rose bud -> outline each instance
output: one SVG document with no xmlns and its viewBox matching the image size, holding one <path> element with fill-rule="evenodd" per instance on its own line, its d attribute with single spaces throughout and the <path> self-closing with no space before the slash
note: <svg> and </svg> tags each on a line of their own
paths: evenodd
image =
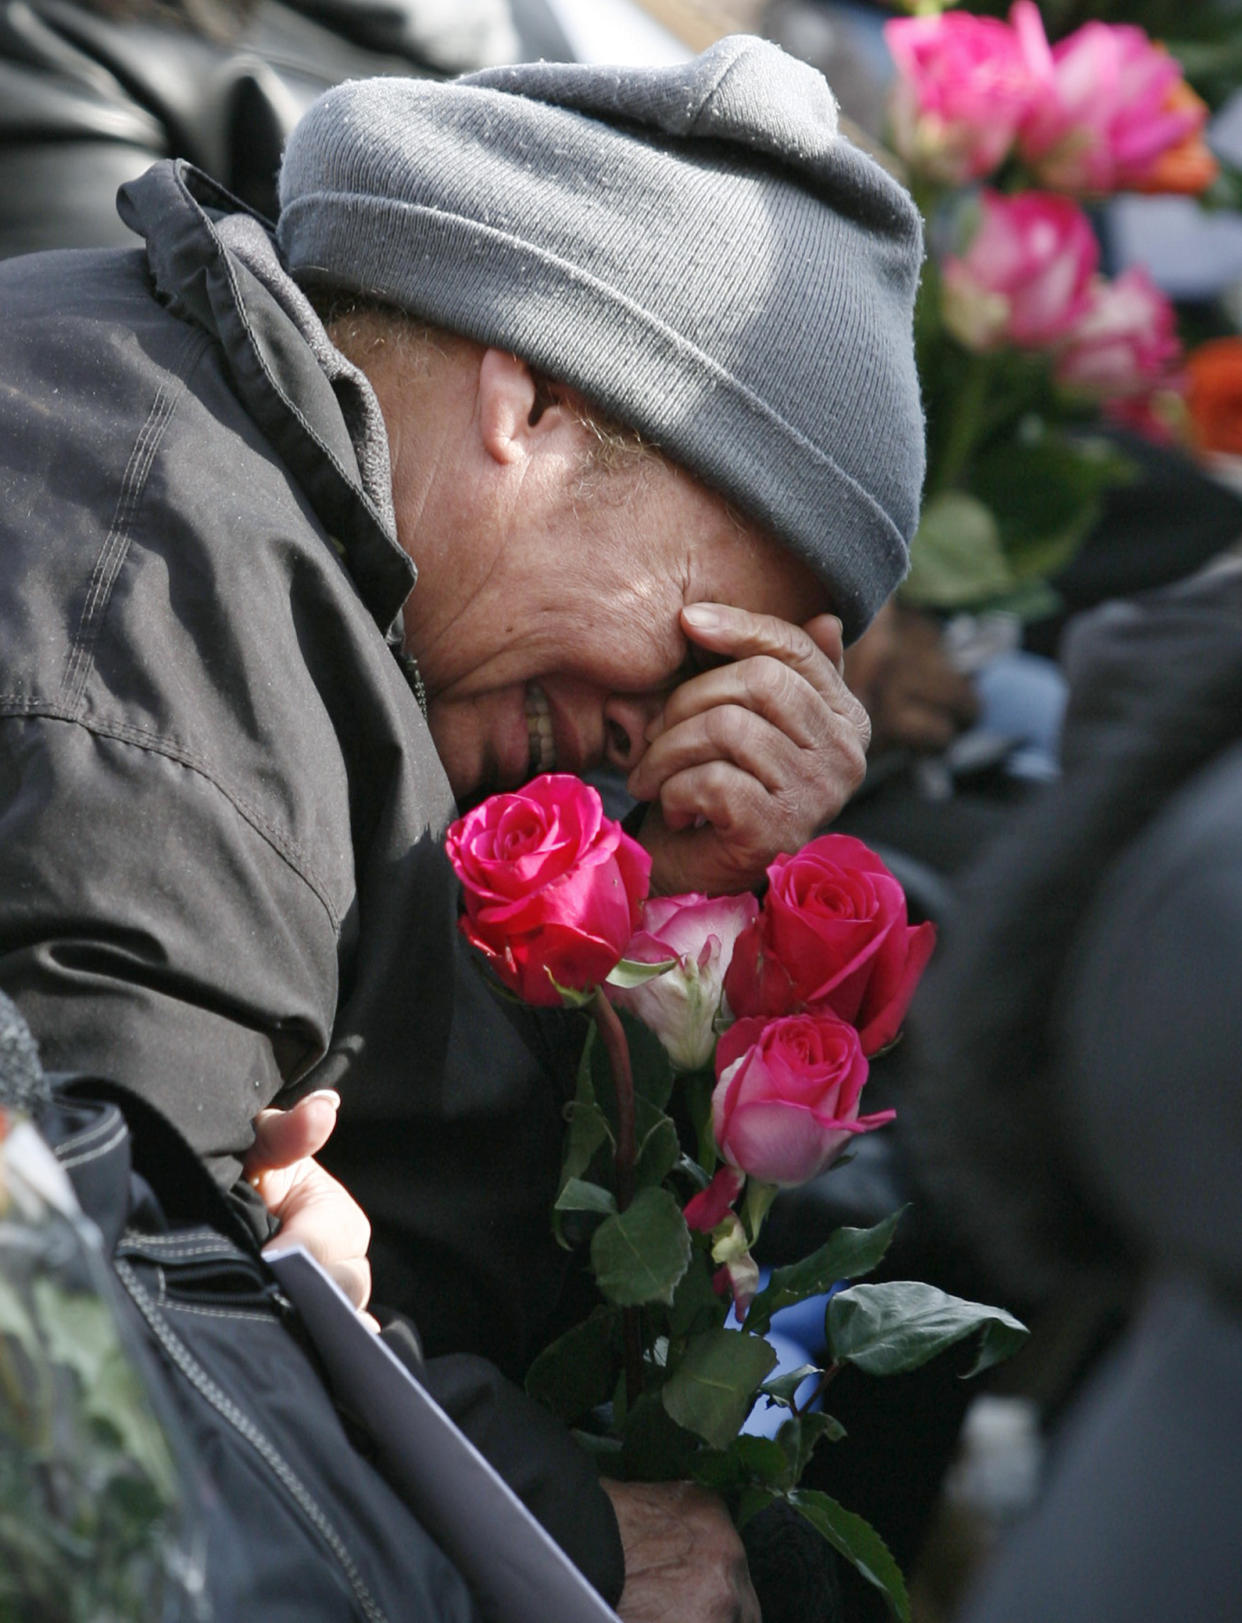
<svg viewBox="0 0 1242 1623">
<path fill-rule="evenodd" d="M 1204 189 L 1215 176 L 1218 166 L 1200 137 L 1208 115 L 1207 105 L 1186 85 L 1179 62 L 1136 25 L 1089 21 L 1051 47 L 1035 0 L 1017 0 L 1010 16 L 1036 90 L 1018 136 L 1019 155 L 1041 185 L 1082 195 L 1102 195 L 1121 190 L 1194 192 Z"/>
<path fill-rule="evenodd" d="M 711 897 L 693 893 L 670 897 L 649 898 L 643 906 L 641 928 L 624 950 L 627 959 L 653 963 L 673 958 L 677 961 L 666 972 L 631 989 L 609 989 L 612 1001 L 637 1016 L 659 1037 L 677 1070 L 692 1071 L 708 1065 L 717 1039 L 714 1024 L 720 1009 L 724 977 L 737 936 L 758 914 L 758 901 L 748 893 Z"/>
<path fill-rule="evenodd" d="M 1058 355 L 1054 374 L 1059 385 L 1089 399 L 1099 400 L 1145 394 L 1171 377 L 1181 354 L 1174 307 L 1141 266 L 1134 266 L 1112 280 L 1099 278 L 1094 285 L 1086 314 L 1067 338 Z"/>
<path fill-rule="evenodd" d="M 894 148 L 915 170 L 941 182 L 960 184 L 989 175 L 1006 158 L 1034 91 L 1026 62 L 1014 30 L 998 19 L 954 12 L 888 21 L 883 32 L 897 72 L 889 110 Z"/>
<path fill-rule="evenodd" d="M 721 1154 L 730 1165 L 765 1184 L 787 1186 L 805 1183 L 828 1167 L 852 1136 L 888 1123 L 896 1113 L 890 1110 L 860 1118 L 858 1102 L 869 1071 L 856 1028 L 823 1009 L 767 1021 L 757 1018 L 739 1020 L 721 1037 L 717 1050 L 718 1081 L 712 1097 L 713 1129 Z"/>
<path fill-rule="evenodd" d="M 1051 347 L 1071 331 L 1086 311 L 1091 285 L 1099 260 L 1099 245 L 1085 213 L 1071 199 L 1047 193 L 1026 192 L 1010 197 L 984 188 L 978 198 L 978 221 L 964 254 L 946 259 L 943 272 L 943 310 L 946 326 L 967 349 L 983 353 L 1006 346 L 1038 350 Z"/>
<path fill-rule="evenodd" d="M 726 997 L 734 1015 L 778 1015 L 821 1004 L 859 1029 L 862 1051 L 870 1056 L 894 1039 L 935 944 L 935 926 L 929 922 L 910 926 L 904 890 L 884 862 L 859 839 L 831 833 L 812 841 L 794 856 L 779 856 L 767 870 L 770 884 L 759 918 L 738 939 L 725 980 Z"/>
<path fill-rule="evenodd" d="M 483 952 L 503 983 L 529 1004 L 555 1005 L 563 1001 L 556 987 L 585 992 L 601 983 L 619 960 L 638 923 L 650 873 L 650 855 L 605 814 L 598 792 L 572 775 L 554 774 L 536 778 L 517 792 L 494 795 L 449 827 L 446 852 L 462 883 L 465 909 L 460 925 L 468 940 Z"/>
</svg>

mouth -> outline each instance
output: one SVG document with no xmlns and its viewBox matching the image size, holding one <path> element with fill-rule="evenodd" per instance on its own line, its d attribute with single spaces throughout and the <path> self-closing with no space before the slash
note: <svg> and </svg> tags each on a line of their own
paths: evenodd
<svg viewBox="0 0 1242 1623">
<path fill-rule="evenodd" d="M 532 776 L 556 770 L 557 755 L 551 712 L 546 695 L 538 684 L 531 682 L 526 685 L 524 704 L 529 743 L 529 769 Z"/>
</svg>

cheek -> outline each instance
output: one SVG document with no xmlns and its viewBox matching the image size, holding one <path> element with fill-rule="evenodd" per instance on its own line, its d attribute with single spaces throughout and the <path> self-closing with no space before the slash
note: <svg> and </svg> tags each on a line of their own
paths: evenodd
<svg viewBox="0 0 1242 1623">
<path fill-rule="evenodd" d="M 484 772 L 486 733 L 484 720 L 477 705 L 432 699 L 428 707 L 428 722 L 434 744 L 455 796 L 460 801 L 466 800 L 480 784 Z"/>
</svg>

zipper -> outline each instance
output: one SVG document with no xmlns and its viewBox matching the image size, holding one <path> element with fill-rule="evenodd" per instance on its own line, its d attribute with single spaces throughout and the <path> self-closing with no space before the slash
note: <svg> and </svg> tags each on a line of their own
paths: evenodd
<svg viewBox="0 0 1242 1623">
<path fill-rule="evenodd" d="M 170 1361 L 204 1399 L 256 1453 L 288 1493 L 336 1561 L 367 1623 L 390 1623 L 388 1616 L 374 1599 L 339 1533 L 292 1467 L 261 1429 L 224 1393 L 160 1316 L 159 1310 L 127 1263 L 118 1256 L 114 1263 L 117 1274 Z"/>
</svg>

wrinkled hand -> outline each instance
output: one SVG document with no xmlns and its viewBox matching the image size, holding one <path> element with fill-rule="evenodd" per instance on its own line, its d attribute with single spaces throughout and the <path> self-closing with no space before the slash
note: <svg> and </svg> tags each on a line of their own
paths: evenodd
<svg viewBox="0 0 1242 1623">
<path fill-rule="evenodd" d="M 706 1491 L 687 1482 L 633 1483 L 603 1480 L 616 1513 L 625 1554 L 625 1585 L 617 1611 L 625 1623 L 761 1623 L 759 1604 L 750 1580 L 744 1549 L 721 1500 Z"/>
<path fill-rule="evenodd" d="M 885 611 L 846 655 L 845 677 L 872 715 L 874 749 L 900 747 L 924 754 L 945 750 L 955 737 L 977 719 L 979 704 L 973 682 L 955 668 L 945 650 L 940 626 L 932 616 L 894 606 Z"/>
<path fill-rule="evenodd" d="M 638 837 L 652 854 L 654 892 L 734 893 L 760 884 L 768 863 L 779 853 L 796 851 L 833 817 L 862 781 L 870 732 L 868 714 L 843 681 L 841 622 L 822 614 L 801 627 L 723 605 L 703 604 L 682 611 L 682 628 L 693 643 L 724 660 L 677 686 L 646 733 L 648 747 L 627 781 L 630 794 L 651 806 Z"/>
<path fill-rule="evenodd" d="M 366 1307 L 371 1292 L 371 1273 L 367 1253 L 372 1232 L 368 1218 L 344 1186 L 313 1159 L 335 1128 L 340 1101 L 337 1093 L 327 1090 L 308 1095 L 287 1111 L 267 1108 L 255 1118 L 255 1138 L 242 1170 L 280 1224 L 280 1232 L 271 1247 L 301 1243 L 332 1276 L 360 1312 Z M 361 1314 L 371 1328 L 379 1328 L 369 1314 Z"/>
</svg>

